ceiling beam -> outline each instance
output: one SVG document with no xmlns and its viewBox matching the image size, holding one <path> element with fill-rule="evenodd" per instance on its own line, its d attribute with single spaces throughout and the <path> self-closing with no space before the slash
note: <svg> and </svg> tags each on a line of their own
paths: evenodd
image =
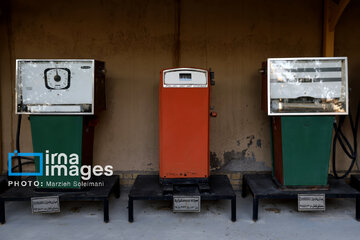
<svg viewBox="0 0 360 240">
<path fill-rule="evenodd" d="M 324 9 L 323 30 L 323 56 L 328 57 L 333 57 L 334 55 L 334 47 L 335 29 L 336 25 L 347 5 L 349 4 L 350 0 L 340 0 L 339 3 L 336 3 L 332 0 L 324 0 Z"/>
</svg>

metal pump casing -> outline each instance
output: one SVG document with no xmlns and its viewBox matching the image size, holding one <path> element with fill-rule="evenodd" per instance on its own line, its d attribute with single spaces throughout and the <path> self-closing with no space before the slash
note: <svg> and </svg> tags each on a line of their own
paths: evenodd
<svg viewBox="0 0 360 240">
<path fill-rule="evenodd" d="M 89 59 L 18 59 L 16 63 L 16 94 L 15 98 L 16 114 L 29 114 L 33 147 L 33 152 L 46 154 L 59 153 L 69 156 L 76 153 L 80 161 L 74 163 L 62 161 L 60 165 L 68 170 L 72 167 L 79 168 L 83 165 L 92 165 L 93 157 L 94 128 L 97 122 L 96 116 L 101 110 L 105 110 L 105 62 Z M 83 181 L 80 174 L 70 176 L 67 172 L 59 171 L 53 173 L 49 169 L 57 165 L 60 160 L 56 164 L 43 162 L 44 173 L 38 176 L 39 188 L 54 189 L 79 189 Z M 36 173 L 40 168 L 40 160 L 34 157 Z"/>
<path fill-rule="evenodd" d="M 348 89 L 347 66 L 347 57 L 318 57 L 314 58 L 269 58 L 267 62 L 267 89 L 268 115 L 273 116 L 296 115 L 348 115 Z"/>
<path fill-rule="evenodd" d="M 176 68 L 161 71 L 161 76 L 159 90 L 159 142 L 160 172 L 160 178 L 164 179 L 183 178 L 209 178 L 209 137 L 210 81 L 209 71 L 201 69 L 189 68 Z"/>
<path fill-rule="evenodd" d="M 53 115 L 57 114 L 64 115 L 92 115 L 101 110 L 105 110 L 105 67 L 104 62 L 97 61 L 90 59 L 18 59 L 16 62 L 16 114 L 49 114 Z"/>
</svg>

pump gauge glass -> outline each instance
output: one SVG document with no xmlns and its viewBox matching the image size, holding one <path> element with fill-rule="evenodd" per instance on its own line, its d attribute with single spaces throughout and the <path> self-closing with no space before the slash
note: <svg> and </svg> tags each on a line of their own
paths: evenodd
<svg viewBox="0 0 360 240">
<path fill-rule="evenodd" d="M 45 84 L 46 88 L 53 90 L 61 90 L 68 89 L 70 86 L 70 70 L 67 68 L 46 68 L 44 72 L 45 80 Z"/>
</svg>

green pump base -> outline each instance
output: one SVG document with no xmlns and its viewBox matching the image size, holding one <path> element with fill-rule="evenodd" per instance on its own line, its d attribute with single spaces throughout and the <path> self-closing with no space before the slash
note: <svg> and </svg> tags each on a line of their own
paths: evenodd
<svg viewBox="0 0 360 240">
<path fill-rule="evenodd" d="M 38 188 L 43 189 L 80 189 L 82 181 L 80 171 L 81 165 L 91 165 L 92 159 L 94 128 L 89 125 L 89 118 L 82 116 L 33 115 L 30 118 L 33 146 L 33 151 L 37 153 L 43 153 L 43 175 L 37 177 L 39 184 Z M 39 164 L 36 160 L 36 170 L 39 170 Z"/>
<path fill-rule="evenodd" d="M 285 116 L 283 117 L 272 117 L 273 170 L 273 177 L 283 186 L 305 187 L 310 186 L 327 186 L 328 180 L 329 163 L 333 130 L 333 126 L 334 116 Z"/>
</svg>

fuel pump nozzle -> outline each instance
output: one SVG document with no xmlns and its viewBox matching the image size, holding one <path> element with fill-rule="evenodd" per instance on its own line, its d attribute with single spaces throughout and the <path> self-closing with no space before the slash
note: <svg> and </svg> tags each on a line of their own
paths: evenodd
<svg viewBox="0 0 360 240">
<path fill-rule="evenodd" d="M 214 73 L 211 68 L 209 68 L 210 80 L 210 85 L 213 86 L 215 85 L 214 74 Z"/>
<path fill-rule="evenodd" d="M 209 68 L 210 80 L 210 85 L 213 86 L 215 85 L 214 74 L 214 73 L 211 68 Z M 210 113 L 210 117 L 217 117 L 217 112 L 211 111 Z M 213 110 L 214 108 L 213 106 L 209 109 Z"/>
</svg>

